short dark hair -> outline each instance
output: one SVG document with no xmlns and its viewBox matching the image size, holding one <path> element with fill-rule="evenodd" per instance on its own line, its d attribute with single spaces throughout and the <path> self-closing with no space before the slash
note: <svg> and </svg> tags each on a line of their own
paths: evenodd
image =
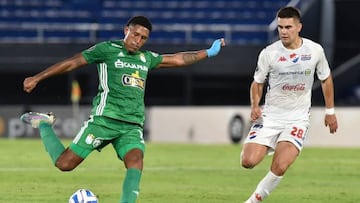
<svg viewBox="0 0 360 203">
<path fill-rule="evenodd" d="M 152 30 L 152 25 L 149 19 L 144 16 L 137 16 L 130 18 L 127 24 L 127 26 L 134 25 L 140 25 L 146 28 L 151 32 Z"/>
<path fill-rule="evenodd" d="M 282 18 L 294 18 L 299 20 L 300 22 L 301 20 L 301 15 L 300 10 L 294 7 L 290 7 L 292 6 L 288 7 L 284 7 L 280 9 L 277 13 L 277 17 Z"/>
</svg>

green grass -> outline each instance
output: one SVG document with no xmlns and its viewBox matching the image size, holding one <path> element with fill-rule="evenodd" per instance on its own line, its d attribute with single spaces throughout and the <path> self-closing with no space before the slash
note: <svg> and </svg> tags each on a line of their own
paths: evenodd
<svg viewBox="0 0 360 203">
<path fill-rule="evenodd" d="M 149 143 L 145 159 L 145 165 L 141 187 L 141 191 L 138 203 L 241 203 L 252 193 L 258 182 L 268 171 L 271 157 L 267 157 L 261 164 L 252 170 L 243 169 L 239 165 L 240 145 L 209 145 L 157 144 Z M 71 172 L 61 172 L 53 166 L 40 140 L 14 140 L 0 139 L 0 203 L 67 203 L 69 195 L 79 188 L 88 188 L 98 195 L 101 203 L 117 203 L 119 199 L 123 177 L 125 172 L 122 162 L 118 161 L 110 145 L 100 153 L 94 151 L 77 169 Z M 360 149 L 320 148 L 305 148 L 301 155 L 287 173 L 278 187 L 264 202 L 275 203 L 360 203 Z M 69 140 L 64 141 L 68 144 Z"/>
</svg>

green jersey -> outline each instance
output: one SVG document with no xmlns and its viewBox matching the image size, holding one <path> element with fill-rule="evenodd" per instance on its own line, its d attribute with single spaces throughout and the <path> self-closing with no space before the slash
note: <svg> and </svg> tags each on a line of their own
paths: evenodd
<svg viewBox="0 0 360 203">
<path fill-rule="evenodd" d="M 143 125 L 145 118 L 145 107 L 144 103 L 145 87 L 148 71 L 158 66 L 162 60 L 162 56 L 156 53 L 149 51 L 138 51 L 135 53 L 129 53 L 120 39 L 115 41 L 107 41 L 99 43 L 88 49 L 82 52 L 82 54 L 88 63 L 91 64 L 96 63 L 98 71 L 99 79 L 98 93 L 93 100 L 92 115 L 109 117 L 110 118 L 138 124 Z"/>
</svg>

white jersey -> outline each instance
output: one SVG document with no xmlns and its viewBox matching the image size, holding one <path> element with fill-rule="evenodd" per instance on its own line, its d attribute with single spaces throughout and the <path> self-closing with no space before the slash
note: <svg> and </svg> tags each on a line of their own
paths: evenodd
<svg viewBox="0 0 360 203">
<path fill-rule="evenodd" d="M 330 69 L 323 49 L 320 44 L 314 42 L 308 39 L 302 38 L 303 42 L 300 48 L 292 50 L 285 48 L 280 40 L 273 43 L 262 50 L 259 56 L 254 76 L 255 83 L 263 83 L 268 79 L 268 86 L 265 98 L 265 103 L 262 114 L 265 117 L 274 119 L 287 121 L 304 120 L 308 120 L 311 103 L 311 96 L 314 79 L 314 73 L 316 72 L 318 79 L 323 80 L 327 78 L 330 74 Z"/>
</svg>

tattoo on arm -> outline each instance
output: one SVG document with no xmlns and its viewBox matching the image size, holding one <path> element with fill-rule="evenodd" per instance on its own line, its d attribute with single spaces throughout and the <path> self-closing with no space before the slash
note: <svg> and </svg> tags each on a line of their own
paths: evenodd
<svg viewBox="0 0 360 203">
<path fill-rule="evenodd" d="M 82 65 L 81 59 L 77 59 L 76 61 L 75 59 L 76 67 L 78 67 Z"/>
<path fill-rule="evenodd" d="M 197 53 L 193 52 L 189 53 L 184 53 L 182 58 L 183 58 L 184 63 L 187 64 L 191 64 L 197 61 L 198 61 Z"/>
</svg>

